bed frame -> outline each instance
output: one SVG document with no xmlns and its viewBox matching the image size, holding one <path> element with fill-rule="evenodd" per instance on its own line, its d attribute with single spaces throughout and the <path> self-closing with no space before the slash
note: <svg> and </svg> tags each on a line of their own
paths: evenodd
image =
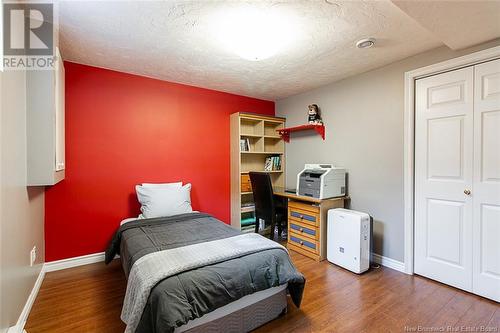
<svg viewBox="0 0 500 333">
<path fill-rule="evenodd" d="M 287 311 L 287 294 L 286 292 L 287 284 L 281 286 L 275 287 L 248 295 L 236 301 L 217 309 L 178 328 L 173 332 L 204 333 L 235 332 L 248 332 L 276 318 Z"/>
</svg>

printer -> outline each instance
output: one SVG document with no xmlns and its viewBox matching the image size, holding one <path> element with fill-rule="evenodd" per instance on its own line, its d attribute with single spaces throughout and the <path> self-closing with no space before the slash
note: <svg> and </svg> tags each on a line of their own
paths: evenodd
<svg viewBox="0 0 500 333">
<path fill-rule="evenodd" d="M 330 164 L 305 164 L 304 168 L 297 176 L 297 195 L 306 196 L 321 199 L 344 196 L 346 192 L 345 177 L 346 179 L 346 172 L 345 168 L 335 167 Z"/>
</svg>

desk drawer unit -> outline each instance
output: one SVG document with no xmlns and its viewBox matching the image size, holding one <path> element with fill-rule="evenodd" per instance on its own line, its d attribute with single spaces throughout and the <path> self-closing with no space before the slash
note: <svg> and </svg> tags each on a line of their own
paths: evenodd
<svg viewBox="0 0 500 333">
<path fill-rule="evenodd" d="M 289 245 L 297 247 L 301 249 L 309 252 L 314 255 L 315 259 L 319 252 L 319 245 L 317 241 L 315 240 L 310 239 L 301 235 L 291 232 L 289 235 Z"/>
<path fill-rule="evenodd" d="M 320 207 L 316 205 L 310 203 L 295 201 L 289 201 L 288 206 L 289 208 L 296 209 L 304 210 L 309 212 L 318 214 L 320 211 Z"/>
<path fill-rule="evenodd" d="M 313 240 L 318 240 L 319 238 L 319 230 L 317 227 L 309 225 L 305 223 L 298 222 L 290 219 L 289 224 L 290 231 Z"/>
<path fill-rule="evenodd" d="M 339 208 L 344 206 L 344 198 L 322 199 L 320 203 L 312 202 L 309 199 L 293 198 L 288 203 L 288 249 L 302 254 L 317 261 L 325 260 L 326 256 L 326 220 L 327 210 L 334 208 Z"/>
<path fill-rule="evenodd" d="M 315 227 L 319 225 L 319 214 L 313 212 L 295 208 L 293 207 L 289 207 L 288 214 L 289 221 L 294 221 L 303 223 L 308 224 L 314 227 Z"/>
</svg>

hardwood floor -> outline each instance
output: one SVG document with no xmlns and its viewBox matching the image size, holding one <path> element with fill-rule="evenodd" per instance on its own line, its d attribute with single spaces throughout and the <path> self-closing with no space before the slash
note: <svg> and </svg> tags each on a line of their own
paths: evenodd
<svg viewBox="0 0 500 333">
<path fill-rule="evenodd" d="M 419 327 L 445 327 L 458 327 L 457 332 L 481 332 L 480 327 L 490 327 L 489 332 L 500 332 L 500 304 L 418 276 L 409 276 L 387 268 L 374 269 L 359 276 L 335 266 L 325 261 L 319 263 L 294 252 L 290 253 L 296 266 L 306 277 L 307 281 L 301 308 L 297 309 L 290 301 L 287 314 L 259 328 L 257 332 L 417 332 Z M 102 264 L 95 264 L 49 273 L 46 276 L 25 327 L 28 333 L 49 332 L 53 333 L 64 332 L 104 332 L 108 333 L 124 331 L 124 325 L 119 319 L 126 283 L 119 261 L 115 260 L 109 267 Z"/>
</svg>

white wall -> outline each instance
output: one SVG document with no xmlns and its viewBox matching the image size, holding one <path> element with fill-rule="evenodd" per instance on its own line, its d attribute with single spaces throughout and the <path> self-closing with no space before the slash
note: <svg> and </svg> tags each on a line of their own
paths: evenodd
<svg viewBox="0 0 500 333">
<path fill-rule="evenodd" d="M 44 187 L 26 187 L 26 73 L 22 71 L 7 71 L 0 73 L 1 124 L 0 128 L 1 138 L 0 179 L 1 183 L 0 198 L 0 293 L 1 300 L 0 305 L 0 331 L 16 324 L 19 317 L 44 262 Z M 35 245 L 38 250 L 38 257 L 34 266 L 30 268 L 30 251 Z"/>
<path fill-rule="evenodd" d="M 445 47 L 438 48 L 368 72 L 276 102 L 276 114 L 287 118 L 287 127 L 307 123 L 307 106 L 314 103 L 319 105 L 326 128 L 326 140 L 322 141 L 319 137 L 311 132 L 292 134 L 291 142 L 286 146 L 287 168 L 287 187 L 295 187 L 297 173 L 303 168 L 304 163 L 330 163 L 346 167 L 348 172 L 348 189 L 351 199 L 351 208 L 369 213 L 374 219 L 374 252 L 396 260 L 403 261 L 404 255 L 403 194 L 403 122 L 404 100 L 404 72 L 487 48 L 500 45 L 500 39 L 470 49 L 454 52 Z"/>
</svg>

